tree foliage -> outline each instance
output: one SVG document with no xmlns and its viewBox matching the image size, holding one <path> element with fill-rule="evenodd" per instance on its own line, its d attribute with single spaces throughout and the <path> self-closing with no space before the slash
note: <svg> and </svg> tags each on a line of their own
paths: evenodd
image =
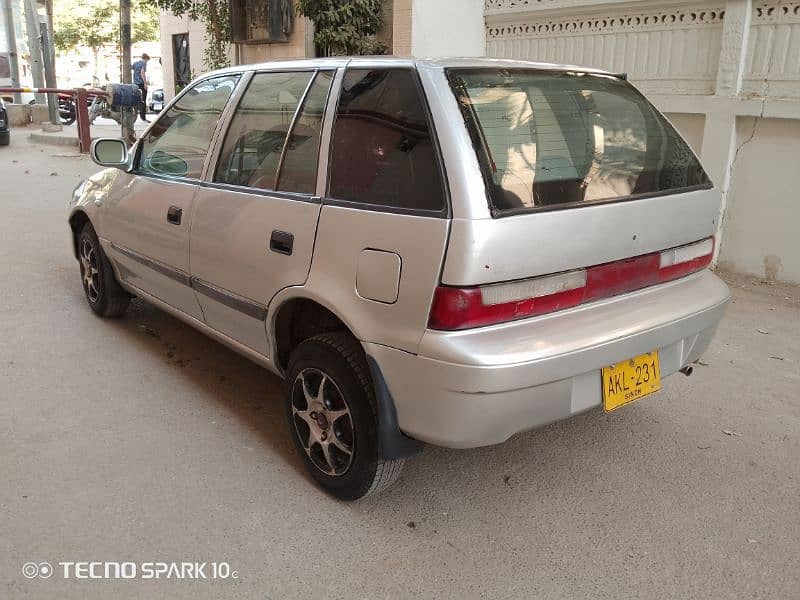
<svg viewBox="0 0 800 600">
<path fill-rule="evenodd" d="M 160 34 L 159 19 L 159 14 L 157 8 L 149 4 L 138 2 L 132 7 L 131 22 L 131 42 L 134 43 L 150 41 L 159 41 Z"/>
<path fill-rule="evenodd" d="M 56 2 L 54 8 L 54 44 L 60 51 L 69 51 L 78 46 L 85 46 L 97 51 L 106 44 L 119 43 L 119 4 L 114 0 L 94 0 L 88 1 L 80 0 L 76 2 Z M 132 42 L 158 41 L 159 37 L 158 12 L 154 7 L 144 4 L 137 4 L 132 7 L 131 22 L 131 30 Z"/>
<path fill-rule="evenodd" d="M 154 6 L 178 16 L 187 16 L 191 19 L 202 23 L 205 27 L 206 41 L 206 46 L 204 54 L 204 63 L 207 68 L 214 69 L 228 66 L 229 62 L 228 51 L 230 40 L 230 29 L 228 0 L 145 0 Z"/>
<path fill-rule="evenodd" d="M 387 50 L 386 46 L 374 37 L 383 26 L 383 11 L 382 0 L 297 0 L 298 13 L 312 21 L 315 28 L 314 41 L 318 48 L 323 49 L 327 55 L 351 55 L 384 54 Z"/>
<path fill-rule="evenodd" d="M 62 0 L 54 3 L 54 27 L 53 38 L 55 47 L 64 53 L 82 45 L 92 49 L 94 57 L 94 76 L 97 80 L 97 57 L 104 45 L 119 43 L 119 6 L 116 0 Z M 157 41 L 159 37 L 158 14 L 156 9 L 150 5 L 134 4 L 131 13 L 131 34 L 132 42 Z"/>
<path fill-rule="evenodd" d="M 119 25 L 118 7 L 110 2 L 102 2 L 91 5 L 83 2 L 74 4 L 68 8 L 62 4 L 56 4 L 57 9 L 63 8 L 67 10 L 55 10 L 54 15 L 54 30 L 53 34 L 54 44 L 57 49 L 63 51 L 69 51 L 79 46 L 86 46 L 92 49 L 96 54 L 103 46 L 117 41 Z"/>
</svg>

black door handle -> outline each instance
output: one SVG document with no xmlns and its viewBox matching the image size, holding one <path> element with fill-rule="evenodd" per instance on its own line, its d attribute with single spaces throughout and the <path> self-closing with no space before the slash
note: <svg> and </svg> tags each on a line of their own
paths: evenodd
<svg viewBox="0 0 800 600">
<path fill-rule="evenodd" d="M 292 255 L 294 237 L 292 233 L 277 230 L 273 230 L 270 239 L 270 249 L 275 252 L 281 254 L 288 255 Z"/>
<path fill-rule="evenodd" d="M 169 206 L 167 213 L 167 221 L 172 224 L 179 225 L 181 224 L 182 214 L 182 208 L 174 206 Z"/>
</svg>

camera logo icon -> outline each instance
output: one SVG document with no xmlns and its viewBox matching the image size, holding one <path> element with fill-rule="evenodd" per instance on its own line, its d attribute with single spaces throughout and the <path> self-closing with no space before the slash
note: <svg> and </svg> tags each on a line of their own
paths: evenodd
<svg viewBox="0 0 800 600">
<path fill-rule="evenodd" d="M 45 579 L 50 577 L 53 573 L 53 568 L 51 564 L 47 562 L 42 562 L 38 563 L 32 562 L 28 562 L 23 565 L 22 570 L 23 576 L 28 579 L 32 579 L 37 577 Z"/>
</svg>

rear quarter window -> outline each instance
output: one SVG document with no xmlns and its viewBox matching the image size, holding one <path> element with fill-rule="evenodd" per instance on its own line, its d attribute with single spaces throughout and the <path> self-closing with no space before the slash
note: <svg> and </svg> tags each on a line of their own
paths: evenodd
<svg viewBox="0 0 800 600">
<path fill-rule="evenodd" d="M 558 73 L 521 69 L 448 69 L 448 77 L 469 128 L 480 163 L 493 213 L 497 215 L 584 205 L 588 203 L 629 199 L 644 195 L 667 193 L 710 186 L 710 181 L 696 157 L 670 124 L 634 87 L 618 77 L 577 73 Z"/>
<path fill-rule="evenodd" d="M 344 78 L 335 121 L 330 153 L 329 197 L 367 205 L 436 212 L 445 210 L 445 198 L 442 174 L 420 85 L 413 69 L 394 68 L 390 69 L 348 69 Z"/>
</svg>

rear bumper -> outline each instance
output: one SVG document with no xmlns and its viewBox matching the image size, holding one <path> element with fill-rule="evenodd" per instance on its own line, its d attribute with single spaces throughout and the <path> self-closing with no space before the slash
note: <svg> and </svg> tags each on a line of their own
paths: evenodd
<svg viewBox="0 0 800 600">
<path fill-rule="evenodd" d="M 507 324 L 461 332 L 426 331 L 418 355 L 367 342 L 364 349 L 378 363 L 395 404 L 399 426 L 404 433 L 419 440 L 443 446 L 463 448 L 501 443 L 516 433 L 568 417 L 602 405 L 600 368 L 658 348 L 663 378 L 699 358 L 712 339 L 730 296 L 727 286 L 708 270 L 686 278 L 562 312 Z"/>
</svg>

